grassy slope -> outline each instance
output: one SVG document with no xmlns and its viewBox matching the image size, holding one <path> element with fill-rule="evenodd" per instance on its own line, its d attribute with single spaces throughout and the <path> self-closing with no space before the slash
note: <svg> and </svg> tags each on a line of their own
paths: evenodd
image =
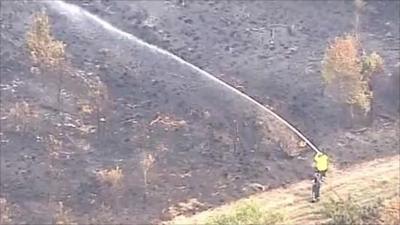
<svg viewBox="0 0 400 225">
<path fill-rule="evenodd" d="M 326 183 L 322 190 L 322 198 L 329 196 L 332 197 L 346 197 L 348 193 L 352 193 L 355 197 L 360 196 L 364 200 L 377 197 L 390 198 L 400 194 L 400 155 L 376 160 L 369 162 L 363 163 L 344 170 L 332 170 L 328 176 Z M 241 200 L 206 211 L 200 213 L 191 217 L 178 216 L 170 224 L 204 224 L 209 216 L 218 213 L 228 212 L 239 203 L 244 200 L 252 200 L 263 206 L 263 210 L 267 211 L 274 210 L 283 212 L 288 217 L 284 224 L 314 224 L 318 221 L 324 220 L 319 213 L 321 207 L 321 203 L 310 203 L 310 181 L 303 181 L 287 187 L 257 194 Z"/>
</svg>

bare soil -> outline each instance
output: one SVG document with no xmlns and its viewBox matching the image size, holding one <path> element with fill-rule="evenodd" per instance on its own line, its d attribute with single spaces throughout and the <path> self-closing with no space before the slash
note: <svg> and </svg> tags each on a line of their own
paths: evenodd
<svg viewBox="0 0 400 225">
<path fill-rule="evenodd" d="M 311 151 L 301 150 L 301 154 L 295 157 L 288 155 L 266 126 L 271 123 L 259 108 L 201 74 L 128 38 L 106 29 L 87 17 L 51 7 L 44 2 L 14 1 L 1 1 L 1 93 L 1 106 L 0 197 L 7 199 L 14 224 L 53 224 L 57 205 L 60 200 L 70 212 L 71 219 L 81 224 L 94 223 L 132 224 L 157 223 L 180 214 L 190 214 L 250 195 L 256 191 L 250 184 L 261 184 L 267 189 L 285 185 L 305 179 L 312 173 L 310 162 Z M 399 125 L 400 99 L 399 44 L 400 40 L 399 19 L 400 2 L 396 1 L 369 1 L 361 17 L 361 36 L 365 49 L 377 51 L 385 60 L 385 71 L 374 78 L 372 86 L 375 94 L 373 112 L 369 121 L 349 117 L 348 108 L 336 102 L 324 93 L 320 73 L 320 62 L 328 42 L 336 36 L 351 32 L 354 9 L 351 2 L 322 1 L 185 1 L 184 5 L 175 1 L 69 1 L 108 21 L 116 27 L 175 54 L 221 79 L 273 109 L 291 122 L 332 156 L 337 166 L 344 166 L 379 157 L 399 154 Z M 31 21 L 31 14 L 44 8 L 48 11 L 56 38 L 67 43 L 68 74 L 63 83 L 63 107 L 65 122 L 62 151 L 54 158 L 49 153 L 45 139 L 49 134 L 57 134 L 60 128 L 59 109 L 57 102 L 57 72 L 45 72 L 32 63 L 25 45 L 25 35 Z M 100 122 L 95 115 L 82 116 L 77 106 L 79 100 L 88 99 L 87 88 L 73 74 L 81 74 L 89 79 L 97 75 L 106 86 L 110 95 L 100 116 L 105 120 Z M 8 115 L 14 103 L 22 100 L 31 104 L 40 116 L 27 122 L 25 129 L 16 129 L 20 122 Z M 124 176 L 121 187 L 113 188 L 97 180 L 96 170 L 113 168 L 118 165 L 123 170 Z M 144 185 L 141 163 L 144 152 L 155 155 L 155 164 L 149 171 L 148 186 Z M 196 199 L 193 209 L 184 211 L 178 203 Z M 80 132 L 77 128 L 92 127 L 93 132 Z"/>
</svg>

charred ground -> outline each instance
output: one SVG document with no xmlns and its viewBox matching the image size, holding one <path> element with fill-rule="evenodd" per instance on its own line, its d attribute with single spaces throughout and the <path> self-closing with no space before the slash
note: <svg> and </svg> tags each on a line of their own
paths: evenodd
<svg viewBox="0 0 400 225">
<path fill-rule="evenodd" d="M 178 213 L 189 213 L 243 197 L 253 192 L 251 183 L 261 183 L 269 189 L 306 178 L 310 174 L 309 160 L 303 160 L 312 153 L 306 151 L 298 157 L 289 157 L 272 138 L 273 133 L 263 131 L 265 127 L 259 124 L 260 114 L 236 95 L 217 89 L 217 85 L 174 61 L 103 30 L 94 23 L 70 20 L 67 15 L 48 9 L 56 38 L 66 43 L 69 74 L 82 75 L 88 78 L 98 76 L 108 89 L 108 99 L 100 116 L 106 120 L 98 124 L 95 113 L 82 116 L 77 100 L 87 100 L 87 89 L 78 78 L 68 76 L 64 83 L 64 108 L 67 121 L 75 126 L 65 128 L 64 148 L 57 159 L 49 158 L 48 143 L 42 140 L 58 130 L 57 81 L 51 73 L 46 75 L 33 64 L 26 47 L 25 38 L 34 12 L 47 8 L 47 4 L 39 3 L 2 1 L 1 6 L 1 194 L 11 208 L 13 223 L 51 223 L 57 213 L 55 209 L 59 201 L 70 211 L 69 216 L 76 222 L 89 223 L 93 217 L 104 223 L 154 223 Z M 369 1 L 362 17 L 362 36 L 365 47 L 379 52 L 385 60 L 385 72 L 374 79 L 373 88 L 375 93 L 373 123 L 349 125 L 346 109 L 325 95 L 320 76 L 320 62 L 329 39 L 352 30 L 353 11 L 352 4 L 344 2 L 236 1 L 187 1 L 184 6 L 172 1 L 87 1 L 73 2 L 126 31 L 170 51 L 222 79 L 263 103 L 272 107 L 307 134 L 317 144 L 328 151 L 340 165 L 398 153 L 399 73 L 399 1 Z M 16 129 L 15 120 L 8 116 L 10 109 L 23 99 L 42 117 L 30 121 L 24 130 Z M 115 188 L 101 182 L 95 171 L 114 168 L 118 165 L 124 173 L 121 186 Z M 156 159 L 149 172 L 148 185 L 144 186 L 142 165 L 144 153 L 151 153 Z M 78 127 L 90 129 L 86 133 L 76 129 L 78 120 L 84 122 Z M 195 199 L 185 206 L 177 203 Z"/>
</svg>

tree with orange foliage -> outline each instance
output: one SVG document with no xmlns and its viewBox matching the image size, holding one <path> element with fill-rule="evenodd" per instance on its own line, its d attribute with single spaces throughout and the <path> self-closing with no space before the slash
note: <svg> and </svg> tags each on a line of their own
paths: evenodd
<svg viewBox="0 0 400 225">
<path fill-rule="evenodd" d="M 360 108 L 367 114 L 371 111 L 371 104 L 373 97 L 373 92 L 370 86 L 370 80 L 372 75 L 382 70 L 383 68 L 383 59 L 375 52 L 368 55 L 362 50 L 360 40 L 354 35 L 346 35 L 343 37 L 338 37 L 330 44 L 326 50 L 322 65 L 323 69 L 322 73 L 322 77 L 327 88 L 334 95 L 337 100 Z"/>
</svg>

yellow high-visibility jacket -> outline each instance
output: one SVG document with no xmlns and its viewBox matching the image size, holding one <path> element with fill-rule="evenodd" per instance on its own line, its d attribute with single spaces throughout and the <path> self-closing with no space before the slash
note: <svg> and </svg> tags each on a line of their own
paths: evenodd
<svg viewBox="0 0 400 225">
<path fill-rule="evenodd" d="M 314 164 L 315 168 L 319 171 L 324 171 L 328 169 L 329 159 L 327 155 L 325 154 L 316 154 L 314 157 Z"/>
</svg>

